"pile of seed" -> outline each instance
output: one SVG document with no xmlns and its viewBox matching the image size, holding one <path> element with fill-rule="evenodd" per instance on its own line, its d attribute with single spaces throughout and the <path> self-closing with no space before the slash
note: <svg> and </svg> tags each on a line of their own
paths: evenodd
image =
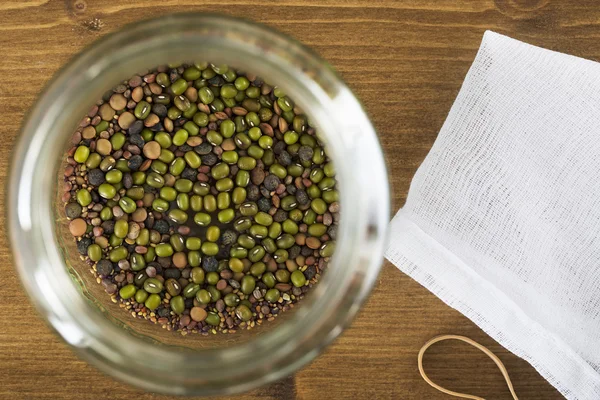
<svg viewBox="0 0 600 400">
<path fill-rule="evenodd" d="M 168 329 L 205 334 L 251 328 L 294 306 L 317 281 L 334 251 L 339 215 L 339 206 L 334 169 L 307 118 L 279 88 L 268 85 L 261 78 L 221 65 L 195 63 L 166 66 L 133 77 L 108 92 L 88 113 L 73 136 L 65 170 L 63 200 L 71 234 L 76 238 L 78 251 L 109 294 L 135 317 L 148 319 Z"/>
</svg>

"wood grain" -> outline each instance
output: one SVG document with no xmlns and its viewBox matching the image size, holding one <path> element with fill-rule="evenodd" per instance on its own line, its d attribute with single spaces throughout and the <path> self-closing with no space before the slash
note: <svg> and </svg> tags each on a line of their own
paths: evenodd
<svg viewBox="0 0 600 400">
<path fill-rule="evenodd" d="M 315 49 L 339 71 L 363 103 L 377 129 L 386 154 L 393 190 L 393 210 L 403 205 L 412 176 L 430 148 L 457 93 L 486 29 L 491 29 L 531 43 L 592 59 L 600 59 L 600 11 L 595 0 L 402 0 L 331 0 L 225 1 L 165 0 L 161 1 L 3 0 L 0 4 L 0 169 L 0 179 L 5 182 L 11 150 L 24 114 L 50 77 L 74 54 L 99 37 L 133 21 L 172 12 L 192 10 L 232 14 L 257 20 L 291 35 Z M 506 351 L 482 332 L 475 325 L 386 262 L 373 295 L 351 327 L 311 365 L 290 378 L 237 398 L 290 399 L 354 398 L 359 399 L 448 399 L 427 386 L 419 377 L 415 360 L 419 348 L 428 338 L 441 333 L 464 334 L 491 348 L 505 362 L 521 399 L 556 399 L 561 397 L 529 364 Z M 163 399 L 168 397 L 145 393 L 106 377 L 77 358 L 40 320 L 28 301 L 13 270 L 2 214 L 0 218 L 0 285 L 3 294 L 0 321 L 0 399 Z M 435 345 L 425 359 L 426 368 L 433 380 L 455 390 L 478 394 L 488 399 L 509 399 L 509 393 L 495 365 L 478 351 L 458 342 Z M 5 189 L 0 185 L 0 207 L 5 205 Z"/>
</svg>

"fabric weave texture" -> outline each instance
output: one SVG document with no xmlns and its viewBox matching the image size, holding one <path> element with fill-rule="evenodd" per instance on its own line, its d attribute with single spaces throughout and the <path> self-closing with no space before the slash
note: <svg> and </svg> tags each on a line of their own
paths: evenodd
<svg viewBox="0 0 600 400">
<path fill-rule="evenodd" d="M 386 258 L 445 302 L 465 315 L 506 348 L 526 360 L 568 399 L 600 399 L 600 63 L 540 48 L 488 31 L 434 145 L 413 179 L 406 204 L 392 220 Z"/>
</svg>

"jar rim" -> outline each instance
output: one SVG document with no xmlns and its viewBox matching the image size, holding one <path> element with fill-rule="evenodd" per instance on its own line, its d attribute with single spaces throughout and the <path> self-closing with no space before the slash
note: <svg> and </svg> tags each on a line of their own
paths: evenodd
<svg viewBox="0 0 600 400">
<path fill-rule="evenodd" d="M 349 323 L 372 288 L 380 268 L 389 217 L 389 192 L 386 169 L 375 131 L 357 99 L 339 77 L 313 52 L 294 40 L 265 26 L 241 19 L 212 14 L 187 13 L 171 15 L 135 23 L 102 38 L 70 61 L 52 80 L 31 110 L 24 124 L 11 164 L 7 218 L 10 240 L 20 278 L 34 304 L 55 330 L 84 358 L 108 374 L 149 390 L 172 394 L 222 394 L 243 391 L 288 375 L 309 361 Z M 321 281 L 289 321 L 241 345 L 184 354 L 159 346 L 151 346 L 138 340 L 91 309 L 69 278 L 54 230 L 53 185 L 63 145 L 87 107 L 107 89 L 105 82 L 117 82 L 152 64 L 157 59 L 182 61 L 183 54 L 235 65 L 240 58 L 258 76 L 269 76 L 288 92 L 318 126 L 337 171 L 342 205 L 351 219 L 341 217 L 337 250 Z M 269 365 L 267 371 L 262 367 L 266 359 Z M 222 376 L 223 368 L 228 371 L 227 378 Z M 315 307 L 317 301 L 327 305 Z"/>
</svg>

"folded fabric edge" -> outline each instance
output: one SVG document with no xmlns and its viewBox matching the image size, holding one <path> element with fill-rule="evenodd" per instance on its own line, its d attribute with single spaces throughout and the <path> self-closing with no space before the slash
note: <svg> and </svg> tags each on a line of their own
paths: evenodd
<svg viewBox="0 0 600 400">
<path fill-rule="evenodd" d="M 526 314 L 499 289 L 483 278 L 451 252 L 413 223 L 401 209 L 391 222 L 389 244 L 384 255 L 390 262 L 430 291 L 448 305 L 463 314 L 504 347 L 530 364 L 551 384 L 566 397 L 572 399 L 583 399 L 600 398 L 600 377 L 594 369 L 565 343 Z M 576 383 L 567 387 L 562 382 Z M 517 343 L 531 344 L 526 348 Z M 468 300 L 474 298 L 481 299 L 476 302 Z"/>
</svg>

